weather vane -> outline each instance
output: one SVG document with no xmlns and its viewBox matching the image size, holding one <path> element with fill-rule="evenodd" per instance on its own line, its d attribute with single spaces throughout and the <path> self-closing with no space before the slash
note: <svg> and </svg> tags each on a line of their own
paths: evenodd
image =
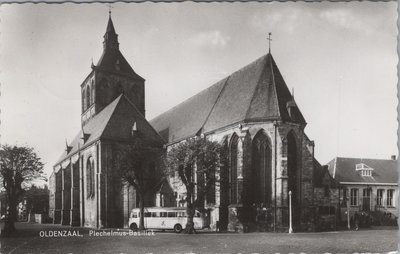
<svg viewBox="0 0 400 254">
<path fill-rule="evenodd" d="M 268 34 L 268 38 L 267 38 L 269 45 L 269 54 L 271 51 L 271 41 L 272 41 L 271 37 L 272 33 L 270 31 Z"/>
<path fill-rule="evenodd" d="M 109 7 L 109 15 L 111 18 L 111 9 L 113 8 L 111 4 L 106 5 Z"/>
</svg>

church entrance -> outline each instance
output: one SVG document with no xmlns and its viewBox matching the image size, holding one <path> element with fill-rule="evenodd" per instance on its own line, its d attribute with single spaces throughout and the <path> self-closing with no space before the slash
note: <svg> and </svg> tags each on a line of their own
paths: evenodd
<svg viewBox="0 0 400 254">
<path fill-rule="evenodd" d="M 299 183 L 298 185 L 299 179 L 298 161 L 297 150 L 297 145 L 296 138 L 292 130 L 287 136 L 287 147 L 288 151 L 287 154 L 288 176 L 288 187 L 287 191 L 288 199 L 288 206 L 289 204 L 289 191 L 293 192 L 292 193 L 292 218 L 293 226 L 299 225 L 300 220 L 300 213 L 301 213 L 300 209 L 299 198 L 300 198 L 299 193 Z"/>
</svg>

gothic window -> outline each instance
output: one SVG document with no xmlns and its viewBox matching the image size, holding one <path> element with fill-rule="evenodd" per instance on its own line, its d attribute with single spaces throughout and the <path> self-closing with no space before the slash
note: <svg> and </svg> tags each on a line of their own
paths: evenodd
<svg viewBox="0 0 400 254">
<path fill-rule="evenodd" d="M 90 86 L 87 86 L 85 90 L 86 92 L 86 109 L 90 107 L 90 101 L 91 103 L 90 94 Z"/>
<path fill-rule="evenodd" d="M 88 198 L 93 197 L 95 188 L 95 176 L 94 161 L 92 157 L 91 157 L 87 160 L 86 171 L 86 176 L 87 192 L 87 196 Z"/>
<path fill-rule="evenodd" d="M 237 202 L 237 180 L 238 160 L 238 139 L 237 135 L 234 134 L 234 135 L 231 140 L 230 149 L 230 166 L 229 175 L 230 197 L 229 199 L 231 204 L 236 204 Z"/>
<path fill-rule="evenodd" d="M 250 195 L 253 197 L 253 202 L 257 205 L 262 205 L 266 207 L 271 205 L 272 193 L 272 155 L 271 144 L 267 136 L 261 130 L 255 137 L 253 141 L 252 150 L 252 162 L 253 166 L 252 171 L 252 190 Z"/>
<path fill-rule="evenodd" d="M 85 99 L 86 97 L 85 90 L 86 92 L 85 88 L 83 88 L 82 93 L 82 111 L 83 113 L 86 109 L 86 101 Z"/>
<path fill-rule="evenodd" d="M 95 101 L 95 89 L 94 82 L 92 79 L 91 86 L 91 103 L 92 105 Z"/>
</svg>

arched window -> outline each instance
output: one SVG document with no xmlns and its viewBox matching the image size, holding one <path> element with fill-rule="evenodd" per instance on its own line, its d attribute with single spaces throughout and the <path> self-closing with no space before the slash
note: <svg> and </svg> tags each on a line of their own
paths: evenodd
<svg viewBox="0 0 400 254">
<path fill-rule="evenodd" d="M 85 90 L 86 90 L 86 108 L 89 108 L 91 104 L 90 88 L 90 86 L 87 86 Z"/>
<path fill-rule="evenodd" d="M 230 193 L 230 197 L 229 199 L 231 204 L 236 204 L 237 202 L 237 190 L 238 192 L 237 185 L 237 180 L 238 160 L 238 143 L 239 139 L 237 135 L 235 134 L 234 134 L 231 140 L 230 149 L 230 157 L 229 164 L 230 162 L 229 179 Z"/>
<path fill-rule="evenodd" d="M 83 113 L 86 109 L 86 101 L 85 99 L 86 97 L 85 90 L 86 92 L 85 88 L 83 88 L 82 93 L 82 111 Z"/>
<path fill-rule="evenodd" d="M 93 197 L 95 190 L 95 176 L 94 161 L 92 157 L 91 157 L 87 160 L 86 169 L 86 176 L 87 182 L 86 180 L 87 188 L 87 196 L 88 198 Z"/>
<path fill-rule="evenodd" d="M 95 89 L 94 82 L 92 79 L 91 84 L 91 104 L 94 104 L 95 102 Z"/>
<path fill-rule="evenodd" d="M 260 131 L 253 140 L 252 151 L 252 185 L 251 189 L 250 194 L 253 199 L 252 201 L 257 205 L 263 205 L 264 207 L 268 207 L 271 205 L 272 195 L 272 155 L 271 144 L 268 138 L 264 132 Z"/>
</svg>

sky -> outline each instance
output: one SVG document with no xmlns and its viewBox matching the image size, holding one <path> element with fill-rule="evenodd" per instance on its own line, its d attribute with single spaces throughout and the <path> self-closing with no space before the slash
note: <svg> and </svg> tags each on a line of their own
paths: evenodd
<svg viewBox="0 0 400 254">
<path fill-rule="evenodd" d="M 250 3 L 186 3 L 113 3 L 112 8 L 112 17 L 116 31 L 119 35 L 120 50 L 136 72 L 146 79 L 146 116 L 149 120 L 262 56 L 268 52 L 268 32 L 272 33 L 271 52 L 290 90 L 294 89 L 295 99 L 307 122 L 305 132 L 310 139 L 315 141 L 315 156 L 323 165 L 336 156 L 389 159 L 391 155 L 397 155 L 397 51 L 396 2 L 333 2 L 313 3 L 296 2 Z M 91 70 L 91 61 L 97 62 L 102 52 L 102 43 L 108 19 L 108 8 L 106 4 L 4 4 L 0 6 L 0 75 L 1 89 L 0 110 L 0 144 L 33 146 L 44 163 L 46 172 L 49 176 L 54 164 L 65 149 L 65 142 L 73 139 L 80 129 L 80 85 Z"/>
</svg>

